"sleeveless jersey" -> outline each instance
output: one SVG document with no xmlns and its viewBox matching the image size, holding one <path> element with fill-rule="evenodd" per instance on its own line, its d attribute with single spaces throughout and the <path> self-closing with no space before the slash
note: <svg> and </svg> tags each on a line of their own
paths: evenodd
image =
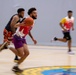
<svg viewBox="0 0 76 75">
<path fill-rule="evenodd" d="M 11 31 L 11 26 L 10 25 L 12 20 L 15 15 L 19 15 L 17 14 L 16 14 L 12 16 L 5 28 L 7 31 Z M 20 18 L 17 22 L 17 23 L 20 22 Z"/>
<path fill-rule="evenodd" d="M 30 31 L 33 27 L 31 26 L 22 26 L 18 27 L 14 35 L 16 35 L 22 38 L 23 37 L 25 37 Z"/>
</svg>

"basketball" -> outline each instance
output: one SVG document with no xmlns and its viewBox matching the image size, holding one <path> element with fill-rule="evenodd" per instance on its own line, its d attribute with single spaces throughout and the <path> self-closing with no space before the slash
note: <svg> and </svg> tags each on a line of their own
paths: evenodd
<svg viewBox="0 0 76 75">
<path fill-rule="evenodd" d="M 25 26 L 32 26 L 34 22 L 33 18 L 29 17 L 25 19 L 24 22 Z"/>
</svg>

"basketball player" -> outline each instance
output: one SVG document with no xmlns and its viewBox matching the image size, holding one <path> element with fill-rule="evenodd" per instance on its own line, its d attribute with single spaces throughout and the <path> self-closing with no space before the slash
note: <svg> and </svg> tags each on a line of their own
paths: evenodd
<svg viewBox="0 0 76 75">
<path fill-rule="evenodd" d="M 55 37 L 54 39 L 55 41 L 68 42 L 68 52 L 72 54 L 75 54 L 73 53 L 72 53 L 71 46 L 72 41 L 70 33 L 70 31 L 71 27 L 73 31 L 74 29 L 74 17 L 72 15 L 73 13 L 70 9 L 68 12 L 68 16 L 64 18 L 60 21 L 60 26 L 62 29 L 62 30 L 64 37 L 63 38 L 59 38 Z"/>
<path fill-rule="evenodd" d="M 33 37 L 31 33 L 31 29 L 32 29 L 34 24 L 34 20 L 37 19 L 37 13 L 36 8 L 30 8 L 28 11 L 29 18 L 28 16 L 22 23 L 21 22 L 19 26 L 19 24 L 15 25 L 18 26 L 18 27 L 15 33 L 14 32 L 13 41 L 15 48 L 16 49 L 11 49 L 12 52 L 19 56 L 20 56 L 20 58 L 17 63 L 13 68 L 12 70 L 15 71 L 21 71 L 21 68 L 20 70 L 18 66 L 26 59 L 29 54 L 29 51 L 27 46 L 26 39 L 25 38 L 27 34 L 30 36 L 34 43 L 35 45 L 37 42 Z"/>
<path fill-rule="evenodd" d="M 3 33 L 4 37 L 4 43 L 1 45 L 0 50 L 1 50 L 7 47 L 8 46 L 6 46 L 8 42 L 9 45 L 12 39 L 12 36 L 15 32 L 16 30 L 15 25 L 20 22 L 21 22 L 20 19 L 24 17 L 24 11 L 26 11 L 22 8 L 19 8 L 17 11 L 18 14 L 13 15 L 6 26 Z M 14 61 L 17 61 L 18 59 L 18 57 L 16 55 Z"/>
</svg>

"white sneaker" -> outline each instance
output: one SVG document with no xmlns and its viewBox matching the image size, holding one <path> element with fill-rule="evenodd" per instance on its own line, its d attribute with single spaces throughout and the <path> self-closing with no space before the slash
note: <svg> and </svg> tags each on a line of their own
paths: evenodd
<svg viewBox="0 0 76 75">
<path fill-rule="evenodd" d="M 51 42 L 56 41 L 57 41 L 57 37 L 53 37 L 55 38 L 51 39 Z"/>
<path fill-rule="evenodd" d="M 71 51 L 69 52 L 67 53 L 73 55 L 75 54 L 75 53 Z"/>
<path fill-rule="evenodd" d="M 53 42 L 55 40 L 53 39 L 52 38 L 50 42 Z"/>
</svg>

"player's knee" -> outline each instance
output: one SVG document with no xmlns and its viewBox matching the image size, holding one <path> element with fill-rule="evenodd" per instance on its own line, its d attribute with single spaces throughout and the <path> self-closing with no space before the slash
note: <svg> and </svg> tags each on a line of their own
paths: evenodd
<svg viewBox="0 0 76 75">
<path fill-rule="evenodd" d="M 64 40 L 64 42 L 67 42 L 67 40 Z"/>
<path fill-rule="evenodd" d="M 67 39 L 64 39 L 64 42 L 67 42 Z"/>
<path fill-rule="evenodd" d="M 27 51 L 23 54 L 26 56 L 28 56 L 30 54 L 29 51 Z"/>
<path fill-rule="evenodd" d="M 24 54 L 19 54 L 20 57 L 23 57 Z"/>
<path fill-rule="evenodd" d="M 30 54 L 29 51 L 26 53 L 26 57 L 27 56 Z"/>
</svg>

